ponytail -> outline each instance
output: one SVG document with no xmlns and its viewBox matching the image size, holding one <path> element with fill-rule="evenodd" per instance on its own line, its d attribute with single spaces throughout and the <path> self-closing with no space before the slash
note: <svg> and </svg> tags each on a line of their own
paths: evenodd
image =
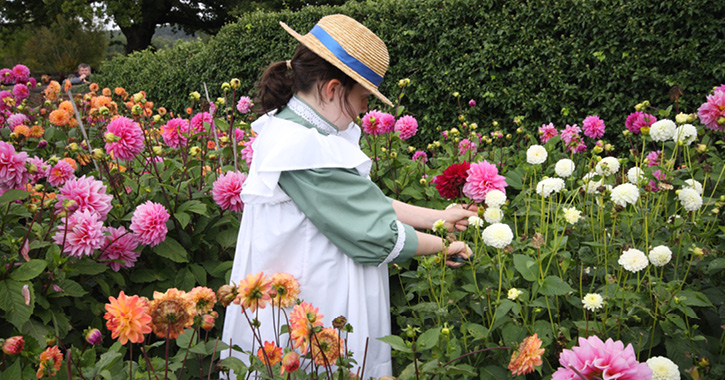
<svg viewBox="0 0 725 380">
<path fill-rule="evenodd" d="M 294 81 L 285 61 L 279 61 L 271 64 L 264 72 L 257 86 L 257 98 L 255 102 L 261 106 L 259 109 L 255 110 L 258 114 L 263 114 L 275 109 L 281 109 L 288 103 L 294 92 Z"/>
</svg>

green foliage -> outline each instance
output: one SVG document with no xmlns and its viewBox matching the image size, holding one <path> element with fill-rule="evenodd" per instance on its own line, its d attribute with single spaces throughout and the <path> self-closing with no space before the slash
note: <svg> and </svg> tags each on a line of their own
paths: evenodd
<svg viewBox="0 0 725 380">
<path fill-rule="evenodd" d="M 272 61 L 289 59 L 297 43 L 277 23 L 283 21 L 304 35 L 324 14 L 344 13 L 360 21 L 386 41 L 390 55 L 390 67 L 381 89 L 384 94 L 394 94 L 397 80 L 408 77 L 412 80 L 407 112 L 417 117 L 423 131 L 415 141 L 429 141 L 438 137 L 436 127 L 449 128 L 458 124 L 455 115 L 461 113 L 450 94 L 459 91 L 463 108 L 470 98 L 479 102 L 471 114 L 486 123 L 510 120 L 519 114 L 534 124 L 556 120 L 559 125 L 580 123 L 586 115 L 597 114 L 609 125 L 621 125 L 635 104 L 647 99 L 655 103 L 667 102 L 669 89 L 676 84 L 684 91 L 679 106 L 691 109 L 725 76 L 725 42 L 714 31 L 725 29 L 725 18 L 711 16 L 725 12 L 725 3 L 712 0 L 671 1 L 655 2 L 643 0 L 574 1 L 477 1 L 447 0 L 403 1 L 381 0 L 349 3 L 338 7 L 307 7 L 297 12 L 287 11 L 276 13 L 257 12 L 243 15 L 236 23 L 226 25 L 209 43 L 177 46 L 177 53 L 149 51 L 115 59 L 105 64 L 102 84 L 124 85 L 129 91 L 146 90 L 173 110 L 183 110 L 185 95 L 192 91 L 202 91 L 204 82 L 214 89 L 233 76 L 242 80 L 242 91 L 251 91 L 262 70 Z M 170 80 L 160 81 L 156 78 L 169 78 L 167 70 L 176 74 Z M 169 54 L 186 59 L 168 60 Z M 511 131 L 511 123 L 502 126 Z"/>
</svg>

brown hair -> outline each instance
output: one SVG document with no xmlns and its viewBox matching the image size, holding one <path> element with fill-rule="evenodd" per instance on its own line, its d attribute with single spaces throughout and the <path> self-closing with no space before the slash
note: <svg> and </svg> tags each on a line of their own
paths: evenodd
<svg viewBox="0 0 725 380">
<path fill-rule="evenodd" d="M 260 81 L 256 84 L 257 89 L 255 99 L 255 103 L 259 105 L 255 110 L 259 115 L 275 109 L 280 110 L 284 108 L 295 92 L 310 93 L 316 85 L 318 94 L 321 100 L 323 84 L 335 78 L 342 83 L 343 89 L 341 95 L 345 109 L 352 118 L 356 117 L 355 112 L 347 100 L 347 96 L 356 83 L 353 79 L 300 43 L 290 62 L 292 69 L 288 70 L 287 61 L 278 61 L 269 65 L 262 75 Z"/>
</svg>

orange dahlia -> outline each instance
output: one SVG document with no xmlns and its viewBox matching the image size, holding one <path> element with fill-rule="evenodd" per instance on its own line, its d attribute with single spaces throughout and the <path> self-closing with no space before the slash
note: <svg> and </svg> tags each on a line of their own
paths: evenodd
<svg viewBox="0 0 725 380">
<path fill-rule="evenodd" d="M 39 379 L 46 375 L 53 377 L 57 372 L 61 368 L 63 360 L 63 356 L 60 351 L 57 345 L 52 347 L 48 347 L 45 351 L 40 354 L 40 359 L 39 368 L 35 376 Z"/>
<path fill-rule="evenodd" d="M 207 287 L 203 287 L 199 286 L 194 288 L 187 294 L 187 298 L 191 301 L 198 315 L 202 315 L 207 314 L 211 312 L 217 300 L 215 292 L 211 289 Z"/>
<path fill-rule="evenodd" d="M 71 117 L 67 125 L 67 127 L 72 128 L 74 128 L 78 126 L 78 122 L 76 118 L 72 117 Z"/>
<path fill-rule="evenodd" d="M 251 312 L 255 312 L 257 308 L 262 309 L 266 307 L 266 303 L 271 301 L 270 292 L 272 289 L 272 280 L 266 276 L 262 272 L 254 274 L 249 274 L 238 286 L 238 294 L 233 303 L 240 305 Z"/>
<path fill-rule="evenodd" d="M 13 130 L 13 132 L 17 135 L 22 135 L 26 137 L 30 137 L 30 128 L 27 126 L 22 124 L 18 124 Z"/>
<path fill-rule="evenodd" d="M 110 104 L 112 100 L 109 96 L 95 96 L 91 101 L 91 106 L 95 108 L 108 107 Z"/>
<path fill-rule="evenodd" d="M 30 137 L 37 138 L 42 138 L 44 134 L 45 130 L 44 129 L 41 125 L 36 124 L 31 127 L 29 133 Z"/>
<path fill-rule="evenodd" d="M 183 330 L 192 325 L 195 313 L 193 304 L 187 297 L 185 291 L 180 291 L 175 288 L 170 288 L 164 293 L 154 291 L 154 299 L 149 301 L 148 310 L 151 320 L 151 326 L 154 333 L 159 337 L 164 339 L 167 335 L 171 339 L 175 339 L 184 332 Z"/>
<path fill-rule="evenodd" d="M 306 302 L 302 302 L 301 304 L 294 306 L 293 310 L 290 313 L 289 323 L 290 337 L 292 339 L 295 348 L 299 348 L 303 355 L 307 353 L 311 335 L 315 327 L 322 326 L 323 324 L 322 320 L 324 316 L 319 313 L 319 309 Z"/>
<path fill-rule="evenodd" d="M 66 101 L 61 102 L 58 107 L 58 109 L 61 109 L 69 113 L 69 114 L 73 114 L 74 113 L 73 106 L 70 101 L 66 100 Z"/>
<path fill-rule="evenodd" d="M 291 275 L 287 273 L 277 273 L 272 276 L 272 287 L 276 292 L 276 294 L 272 300 L 273 305 L 284 308 L 290 307 L 294 305 L 300 293 L 300 286 L 297 280 Z"/>
<path fill-rule="evenodd" d="M 335 364 L 339 356 L 343 354 L 339 336 L 336 330 L 332 328 L 324 328 L 321 332 L 313 334 L 311 346 L 312 356 L 316 364 L 329 366 Z"/>
<path fill-rule="evenodd" d="M 159 107 L 157 111 L 160 116 L 163 116 L 167 114 L 167 111 L 165 107 Z"/>
<path fill-rule="evenodd" d="M 99 89 L 99 85 L 96 83 L 91 83 L 89 86 L 89 90 L 93 92 L 97 92 Z"/>
<path fill-rule="evenodd" d="M 68 163 L 72 167 L 74 171 L 78 169 L 78 166 L 77 161 L 70 157 L 66 157 L 62 159 L 59 161 L 64 161 Z"/>
<path fill-rule="evenodd" d="M 49 118 L 50 123 L 56 126 L 63 126 L 67 125 L 71 118 L 70 114 L 66 111 L 62 109 L 56 109 L 50 113 Z"/>
<path fill-rule="evenodd" d="M 143 341 L 144 335 L 152 331 L 150 326 L 151 316 L 146 312 L 147 303 L 137 296 L 127 297 L 122 290 L 117 298 L 109 297 L 110 303 L 105 305 L 106 313 L 103 317 L 107 320 L 106 327 L 111 330 L 113 339 L 118 338 L 120 343 L 125 345 L 129 341 L 135 343 L 139 343 Z"/>
<path fill-rule="evenodd" d="M 60 92 L 61 88 L 60 84 L 56 81 L 52 80 L 54 81 L 50 81 L 48 85 L 44 91 L 44 94 L 47 100 L 51 101 L 55 101 L 57 99 Z"/>
<path fill-rule="evenodd" d="M 542 343 L 535 332 L 535 334 L 524 339 L 512 354 L 508 369 L 511 370 L 514 376 L 527 374 L 533 372 L 535 366 L 542 365 L 542 361 L 541 356 L 544 354 L 545 350 L 540 348 Z"/>
<path fill-rule="evenodd" d="M 261 360 L 266 363 L 264 356 L 264 352 L 266 352 L 266 355 L 269 360 L 270 366 L 274 366 L 281 361 L 283 356 L 283 352 L 282 348 L 276 346 L 274 342 L 265 341 L 264 347 L 259 349 L 257 353 L 257 357 Z"/>
<path fill-rule="evenodd" d="M 64 92 L 68 92 L 72 87 L 72 82 L 71 84 L 70 80 L 64 80 L 63 85 L 63 90 Z"/>
<path fill-rule="evenodd" d="M 109 97 L 111 96 L 111 92 L 110 88 L 103 88 L 102 93 L 103 96 L 107 96 Z"/>
</svg>

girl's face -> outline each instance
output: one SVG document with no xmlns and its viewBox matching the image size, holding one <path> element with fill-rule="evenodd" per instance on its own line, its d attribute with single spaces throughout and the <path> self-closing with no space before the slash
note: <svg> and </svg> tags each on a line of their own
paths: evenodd
<svg viewBox="0 0 725 380">
<path fill-rule="evenodd" d="M 338 112 L 334 112 L 340 117 L 330 119 L 340 131 L 345 130 L 354 119 L 361 114 L 367 112 L 369 97 L 373 94 L 368 90 L 356 83 L 347 96 L 347 105 L 341 97 L 333 99 L 335 108 Z"/>
</svg>

